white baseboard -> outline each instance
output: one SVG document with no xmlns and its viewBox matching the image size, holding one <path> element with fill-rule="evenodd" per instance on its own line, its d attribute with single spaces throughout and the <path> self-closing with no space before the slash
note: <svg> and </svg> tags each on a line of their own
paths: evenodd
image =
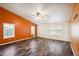
<svg viewBox="0 0 79 59">
<path fill-rule="evenodd" d="M 73 48 L 71 44 L 70 45 L 74 56 L 76 56 L 76 55 Z"/>
<path fill-rule="evenodd" d="M 53 39 L 55 38 L 51 38 L 42 36 L 38 36 L 38 37 L 50 39 Z M 69 42 L 71 41 L 68 40 L 58 39 L 54 39 L 56 40 L 64 41 Z"/>
<path fill-rule="evenodd" d="M 21 41 L 28 39 L 35 38 L 33 37 L 28 37 L 30 38 L 26 38 L 14 41 L 6 43 L 0 44 L 0 46 L 3 45 L 4 45 L 16 42 Z"/>
</svg>

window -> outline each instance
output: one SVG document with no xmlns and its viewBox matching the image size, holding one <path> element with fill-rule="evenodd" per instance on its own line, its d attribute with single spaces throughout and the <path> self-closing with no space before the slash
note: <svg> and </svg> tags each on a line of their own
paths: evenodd
<svg viewBox="0 0 79 59">
<path fill-rule="evenodd" d="M 50 34 L 51 35 L 59 35 L 59 36 L 63 34 L 62 27 L 63 26 L 53 26 L 49 28 Z"/>
<path fill-rule="evenodd" d="M 14 24 L 4 23 L 3 24 L 3 37 L 4 39 L 8 38 L 12 38 L 15 37 L 15 28 Z"/>
</svg>

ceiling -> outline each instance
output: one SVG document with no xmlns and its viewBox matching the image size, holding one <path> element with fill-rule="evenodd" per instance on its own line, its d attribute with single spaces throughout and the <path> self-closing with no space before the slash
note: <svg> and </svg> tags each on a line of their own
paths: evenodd
<svg viewBox="0 0 79 59">
<path fill-rule="evenodd" d="M 28 18 L 30 22 L 31 21 L 37 24 L 51 23 L 63 22 L 68 21 L 70 18 L 72 10 L 72 4 L 62 3 L 64 4 L 59 3 L 55 4 L 57 3 L 0 3 L 0 6 L 18 15 L 26 19 Z M 40 11 L 47 15 L 47 18 L 45 20 L 35 19 L 32 18 L 33 14 L 34 14 L 39 11 L 42 10 Z"/>
</svg>

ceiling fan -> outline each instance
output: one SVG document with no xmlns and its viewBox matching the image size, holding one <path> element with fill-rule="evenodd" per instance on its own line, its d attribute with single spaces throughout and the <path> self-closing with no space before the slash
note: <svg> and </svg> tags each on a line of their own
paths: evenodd
<svg viewBox="0 0 79 59">
<path fill-rule="evenodd" d="M 36 12 L 33 16 L 34 20 L 35 19 L 45 20 L 48 16 L 42 13 L 38 12 Z"/>
</svg>

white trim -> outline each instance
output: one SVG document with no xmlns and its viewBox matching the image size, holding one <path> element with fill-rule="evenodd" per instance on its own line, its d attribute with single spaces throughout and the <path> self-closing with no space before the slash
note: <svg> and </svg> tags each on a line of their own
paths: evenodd
<svg viewBox="0 0 79 59">
<path fill-rule="evenodd" d="M 49 39 L 54 40 L 52 39 L 57 40 L 69 42 L 71 41 L 69 40 L 57 39 L 48 37 L 38 36 L 40 37 Z"/>
<path fill-rule="evenodd" d="M 75 57 L 76 55 L 73 48 L 71 44 L 70 45 L 73 53 Z"/>
<path fill-rule="evenodd" d="M 45 38 L 53 40 L 57 40 L 62 41 L 69 42 L 71 41 L 65 40 L 55 39 L 47 37 L 42 37 L 40 36 L 38 37 Z"/>
<path fill-rule="evenodd" d="M 16 42 L 28 39 L 35 38 L 33 37 L 28 37 L 30 38 L 26 38 L 14 41 L 6 43 L 0 44 L 0 46 L 3 45 L 4 45 Z"/>
</svg>

